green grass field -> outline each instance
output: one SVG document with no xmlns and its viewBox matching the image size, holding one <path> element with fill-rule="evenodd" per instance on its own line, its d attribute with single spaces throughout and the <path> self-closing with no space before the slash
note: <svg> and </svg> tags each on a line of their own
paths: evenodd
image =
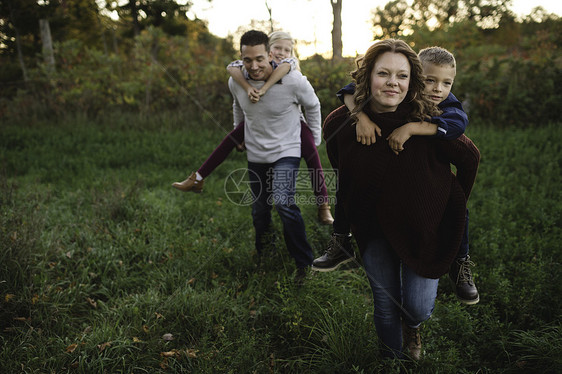
<svg viewBox="0 0 562 374">
<path fill-rule="evenodd" d="M 294 264 L 279 240 L 280 251 L 258 268 L 255 262 L 250 207 L 232 204 L 225 192 L 225 180 L 232 171 L 246 166 L 245 154 L 235 152 L 207 179 L 203 194 L 183 193 L 172 189 L 171 182 L 182 180 L 201 164 L 222 138 L 224 130 L 210 121 L 203 123 L 166 115 L 149 121 L 134 116 L 114 115 L 96 121 L 79 118 L 56 121 L 36 120 L 29 125 L 0 123 L 0 373 L 400 373 L 557 373 L 562 371 L 561 172 L 562 127 L 558 124 L 527 129 L 497 130 L 471 123 L 468 134 L 482 152 L 481 168 L 470 201 L 471 256 L 476 265 L 473 270 L 482 301 L 474 306 L 462 306 L 455 298 L 446 276 L 441 281 L 434 315 L 422 328 L 425 356 L 419 364 L 381 361 L 372 317 L 373 311 L 370 289 L 362 268 L 310 275 L 301 289 L 292 284 Z M 314 205 L 302 205 L 309 240 L 318 255 L 322 252 L 332 228 L 317 224 Z M 325 169 L 329 167 L 323 144 L 319 149 Z M 276 229 L 282 229 L 277 216 Z"/>
</svg>

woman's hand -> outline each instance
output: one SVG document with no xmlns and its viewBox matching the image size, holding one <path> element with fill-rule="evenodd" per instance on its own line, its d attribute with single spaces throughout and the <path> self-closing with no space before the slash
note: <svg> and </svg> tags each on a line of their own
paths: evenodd
<svg viewBox="0 0 562 374">
<path fill-rule="evenodd" d="M 381 136 L 382 134 L 381 129 L 373 122 L 369 119 L 367 115 L 360 111 L 357 116 L 356 131 L 357 141 L 365 145 L 370 145 L 376 143 L 376 135 Z"/>
</svg>

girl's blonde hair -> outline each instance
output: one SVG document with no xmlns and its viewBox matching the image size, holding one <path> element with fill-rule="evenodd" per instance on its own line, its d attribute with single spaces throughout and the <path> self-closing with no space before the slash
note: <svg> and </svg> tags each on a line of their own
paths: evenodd
<svg viewBox="0 0 562 374">
<path fill-rule="evenodd" d="M 296 62 L 297 69 L 300 70 L 300 65 L 294 53 L 294 40 L 288 32 L 280 31 L 275 31 L 270 34 L 269 35 L 269 42 L 268 44 L 270 48 L 276 42 L 280 40 L 287 40 L 291 42 L 291 57 L 295 58 Z"/>
<path fill-rule="evenodd" d="M 356 63 L 357 69 L 350 73 L 356 84 L 356 90 L 353 97 L 356 105 L 351 114 L 355 120 L 357 115 L 372 99 L 371 92 L 371 75 L 375 64 L 379 57 L 386 52 L 399 53 L 404 55 L 408 60 L 410 67 L 410 79 L 408 92 L 404 100 L 412 104 L 412 110 L 410 114 L 410 120 L 414 120 L 421 121 L 430 116 L 438 115 L 440 111 L 427 99 L 423 95 L 424 86 L 422 66 L 418 56 L 408 44 L 401 40 L 393 39 L 387 39 L 375 43 L 370 47 L 364 55 L 356 59 Z"/>
</svg>

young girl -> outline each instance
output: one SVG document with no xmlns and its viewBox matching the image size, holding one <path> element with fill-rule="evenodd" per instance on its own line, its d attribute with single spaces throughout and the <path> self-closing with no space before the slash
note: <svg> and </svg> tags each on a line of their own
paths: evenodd
<svg viewBox="0 0 562 374">
<path fill-rule="evenodd" d="M 276 31 L 269 35 L 270 56 L 275 70 L 269 79 L 259 91 L 248 83 L 240 61 L 233 62 L 227 68 L 233 79 L 247 90 L 248 96 L 253 103 L 258 102 L 261 96 L 265 95 L 268 89 L 279 82 L 292 69 L 299 69 L 298 61 L 293 55 L 293 40 L 287 32 Z M 301 122 L 301 155 L 305 160 L 310 171 L 311 181 L 318 206 L 318 218 L 320 223 L 328 225 L 334 223 L 328 203 L 328 196 L 321 164 L 312 133 L 302 117 Z M 240 122 L 223 140 L 196 172 L 192 173 L 185 181 L 172 183 L 174 187 L 182 191 L 202 192 L 204 180 L 217 166 L 221 164 L 235 147 L 241 152 L 244 148 L 244 122 Z"/>
</svg>

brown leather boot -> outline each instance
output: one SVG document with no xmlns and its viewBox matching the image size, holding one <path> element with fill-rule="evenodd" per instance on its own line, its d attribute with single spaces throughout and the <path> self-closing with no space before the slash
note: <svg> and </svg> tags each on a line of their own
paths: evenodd
<svg viewBox="0 0 562 374">
<path fill-rule="evenodd" d="M 416 361 L 420 360 L 422 351 L 421 336 L 418 328 L 414 328 L 407 326 L 402 320 L 403 351 L 405 355 Z"/>
<path fill-rule="evenodd" d="M 330 211 L 330 207 L 328 203 L 324 203 L 318 206 L 318 219 L 321 224 L 326 225 L 330 225 L 332 224 L 334 220 L 332 216 Z"/>
<path fill-rule="evenodd" d="M 204 179 L 197 181 L 195 172 L 192 172 L 190 176 L 185 180 L 181 182 L 176 182 L 172 184 L 173 187 L 180 190 L 185 192 L 190 191 L 194 191 L 192 192 L 198 193 L 202 192 L 204 184 Z"/>
</svg>

